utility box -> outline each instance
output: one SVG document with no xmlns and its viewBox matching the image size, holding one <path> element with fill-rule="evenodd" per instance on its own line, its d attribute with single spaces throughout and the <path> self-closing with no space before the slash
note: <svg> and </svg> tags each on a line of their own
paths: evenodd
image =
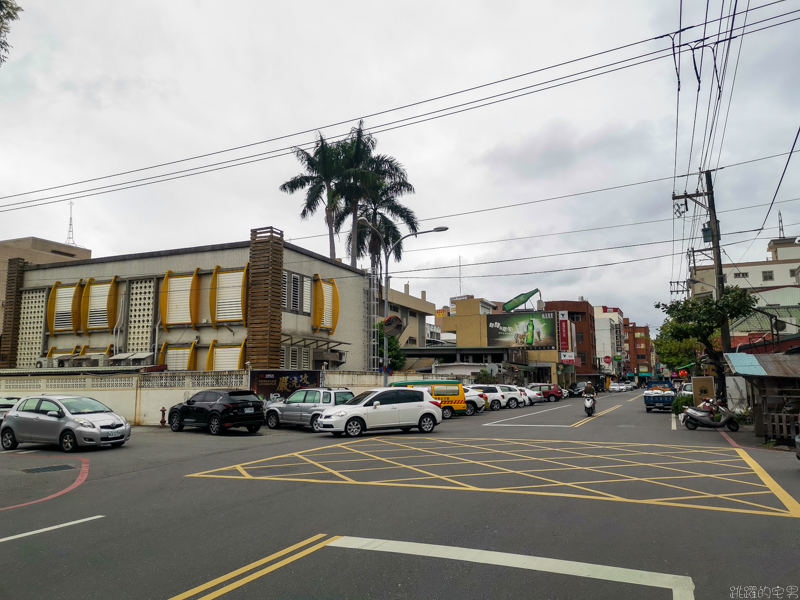
<svg viewBox="0 0 800 600">
<path fill-rule="evenodd" d="M 692 377 L 693 391 L 694 406 L 699 406 L 702 402 L 704 398 L 713 398 L 715 395 L 714 377 Z"/>
</svg>

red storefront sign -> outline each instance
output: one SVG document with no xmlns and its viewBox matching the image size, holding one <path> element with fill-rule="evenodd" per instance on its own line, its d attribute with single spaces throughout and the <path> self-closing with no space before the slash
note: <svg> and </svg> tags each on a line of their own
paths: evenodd
<svg viewBox="0 0 800 600">
<path fill-rule="evenodd" d="M 559 350 L 563 351 L 567 351 L 571 350 L 569 341 L 570 335 L 570 324 L 568 318 L 568 311 L 559 311 L 558 314 L 559 338 Z"/>
</svg>

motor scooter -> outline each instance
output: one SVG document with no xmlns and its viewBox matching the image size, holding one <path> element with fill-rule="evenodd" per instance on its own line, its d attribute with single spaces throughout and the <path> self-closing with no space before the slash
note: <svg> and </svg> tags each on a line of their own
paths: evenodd
<svg viewBox="0 0 800 600">
<path fill-rule="evenodd" d="M 594 414 L 596 405 L 596 399 L 595 395 L 583 395 L 584 401 L 584 406 L 587 416 L 591 417 Z"/>
<path fill-rule="evenodd" d="M 710 428 L 720 428 L 727 427 L 730 431 L 735 432 L 739 430 L 739 425 L 735 418 L 735 414 L 727 408 L 726 403 L 713 400 L 707 400 L 699 407 L 686 407 L 680 416 L 681 420 L 688 430 L 695 430 L 699 427 Z M 719 414 L 720 416 L 718 421 L 715 417 Z"/>
</svg>

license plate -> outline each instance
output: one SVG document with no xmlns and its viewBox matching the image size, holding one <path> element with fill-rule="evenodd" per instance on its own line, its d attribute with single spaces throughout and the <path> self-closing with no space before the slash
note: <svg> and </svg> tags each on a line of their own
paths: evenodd
<svg viewBox="0 0 800 600">
<path fill-rule="evenodd" d="M 107 437 L 112 438 L 122 437 L 125 433 L 122 431 L 110 431 Z"/>
<path fill-rule="evenodd" d="M 254 412 L 254 408 L 250 407 L 249 408 L 245 408 L 244 411 L 246 413 L 252 413 Z"/>
</svg>

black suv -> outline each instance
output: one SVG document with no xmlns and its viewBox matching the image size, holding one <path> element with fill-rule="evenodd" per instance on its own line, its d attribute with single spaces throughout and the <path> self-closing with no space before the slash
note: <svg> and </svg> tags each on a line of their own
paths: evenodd
<svg viewBox="0 0 800 600">
<path fill-rule="evenodd" d="M 207 427 L 209 432 L 213 435 L 219 435 L 229 428 L 240 427 L 246 427 L 250 433 L 256 433 L 261 427 L 264 419 L 263 402 L 255 393 L 249 390 L 209 390 L 199 392 L 195 394 L 185 402 L 171 407 L 169 411 L 168 421 L 173 432 L 181 432 L 185 426 Z"/>
</svg>

